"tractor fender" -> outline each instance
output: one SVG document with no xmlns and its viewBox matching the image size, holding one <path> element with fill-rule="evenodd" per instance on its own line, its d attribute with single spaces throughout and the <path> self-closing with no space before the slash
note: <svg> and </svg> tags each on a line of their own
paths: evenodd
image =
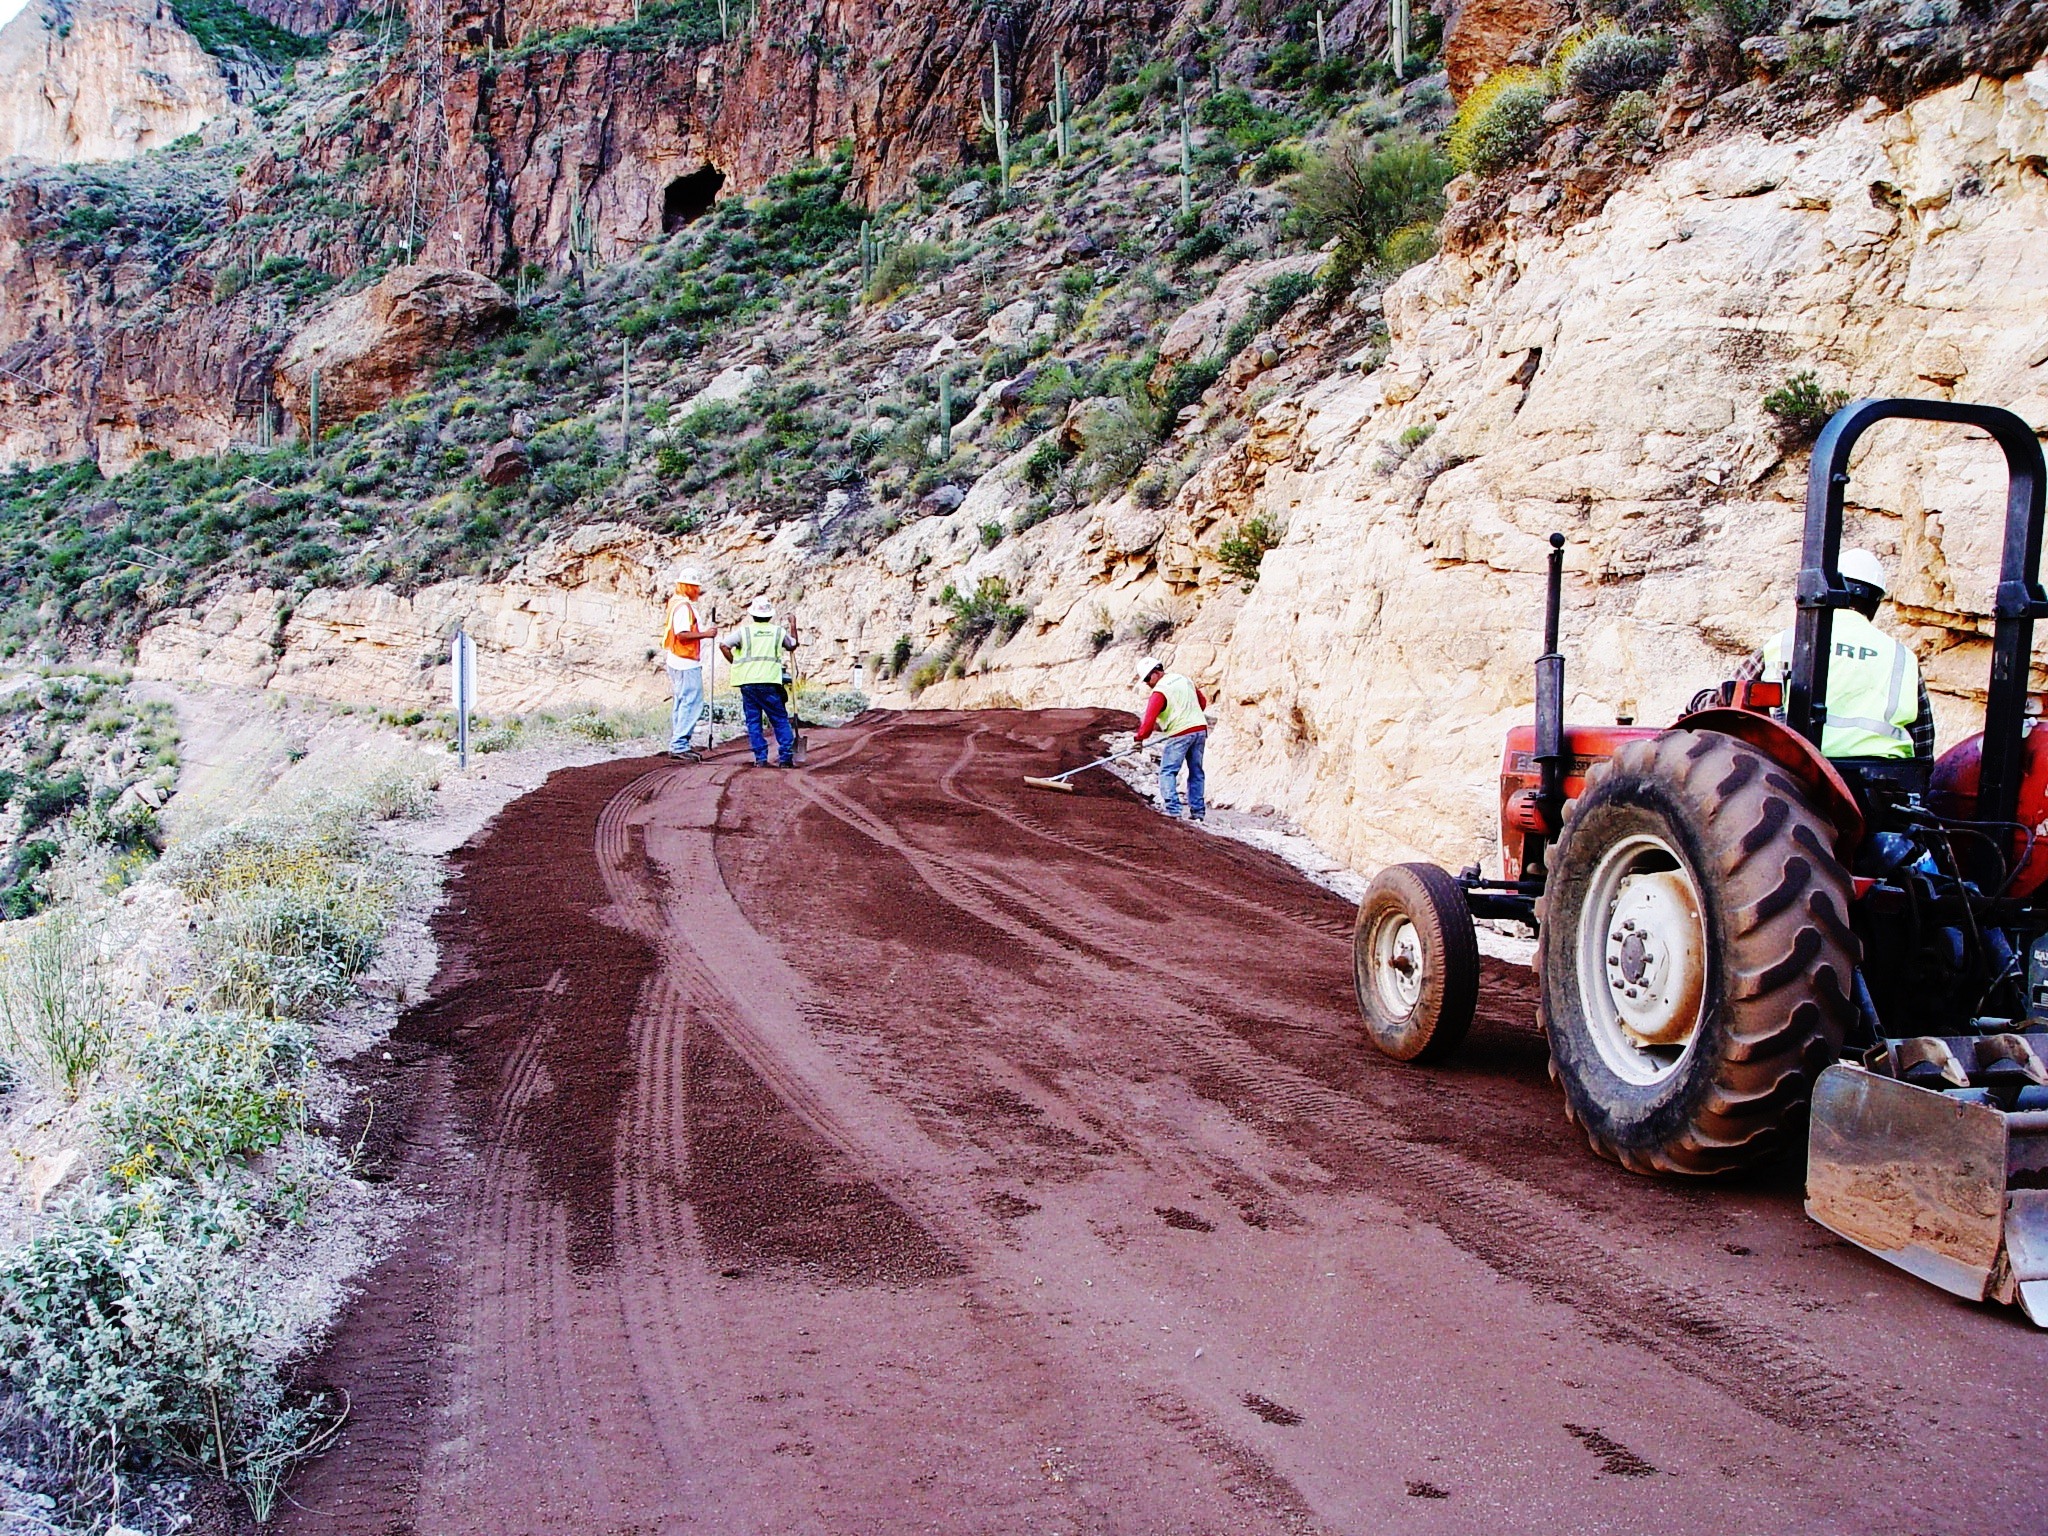
<svg viewBox="0 0 2048 1536">
<path fill-rule="evenodd" d="M 1750 710 L 1716 707 L 1687 714 L 1674 723 L 1673 730 L 1712 731 L 1731 736 L 1757 749 L 1788 772 L 1809 791 L 1812 807 L 1835 828 L 1835 853 L 1847 865 L 1864 837 L 1864 818 L 1858 802 L 1842 776 L 1811 742 L 1772 716 Z"/>
</svg>

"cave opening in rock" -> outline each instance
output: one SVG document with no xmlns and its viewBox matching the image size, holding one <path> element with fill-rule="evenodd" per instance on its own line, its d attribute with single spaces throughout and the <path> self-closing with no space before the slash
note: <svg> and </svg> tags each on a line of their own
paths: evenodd
<svg viewBox="0 0 2048 1536">
<path fill-rule="evenodd" d="M 708 162 L 700 170 L 672 180 L 665 191 L 662 226 L 664 233 L 670 233 L 712 211 L 717 195 L 726 180 L 724 174 Z"/>
</svg>

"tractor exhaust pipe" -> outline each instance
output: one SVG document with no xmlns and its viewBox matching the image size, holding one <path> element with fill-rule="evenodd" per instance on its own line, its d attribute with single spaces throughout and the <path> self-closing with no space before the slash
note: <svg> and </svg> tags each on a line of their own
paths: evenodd
<svg viewBox="0 0 2048 1536">
<path fill-rule="evenodd" d="M 1541 772 L 1537 803 L 1546 826 L 1554 830 L 1560 824 L 1564 802 L 1565 762 L 1563 719 L 1564 687 L 1564 658 L 1559 650 L 1561 586 L 1565 539 L 1561 532 L 1550 534 L 1544 628 L 1544 652 L 1535 662 L 1535 711 L 1534 756 Z"/>
</svg>

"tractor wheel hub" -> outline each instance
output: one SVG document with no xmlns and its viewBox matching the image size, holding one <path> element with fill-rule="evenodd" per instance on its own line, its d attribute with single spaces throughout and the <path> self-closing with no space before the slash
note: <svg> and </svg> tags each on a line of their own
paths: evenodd
<svg viewBox="0 0 2048 1536">
<path fill-rule="evenodd" d="M 1644 1045 L 1677 1045 L 1688 1039 L 1697 1022 L 1705 978 L 1703 926 L 1689 878 L 1677 869 L 1626 873 L 1616 884 L 1606 934 L 1606 967 L 1609 991 L 1621 1028 L 1632 1039 Z"/>
</svg>

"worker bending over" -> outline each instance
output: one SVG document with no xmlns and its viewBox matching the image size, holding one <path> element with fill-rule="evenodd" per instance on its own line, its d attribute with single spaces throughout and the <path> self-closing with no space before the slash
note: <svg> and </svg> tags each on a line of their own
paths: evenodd
<svg viewBox="0 0 2048 1536">
<path fill-rule="evenodd" d="M 1162 809 L 1176 819 L 1181 813 L 1180 775 L 1184 764 L 1187 776 L 1187 801 L 1192 821 L 1206 820 L 1205 778 L 1203 760 L 1207 726 L 1205 696 L 1187 676 L 1168 671 L 1162 662 L 1149 658 L 1140 664 L 1139 676 L 1143 685 L 1151 690 L 1134 740 L 1140 745 L 1155 733 L 1164 738 L 1158 780 Z"/>
<path fill-rule="evenodd" d="M 704 707 L 702 641 L 715 638 L 716 628 L 704 623 L 695 605 L 702 592 L 703 573 L 698 567 L 685 565 L 676 570 L 673 591 L 667 602 L 663 640 L 664 662 L 672 684 L 673 703 L 669 754 L 690 761 L 701 761 L 691 742 Z"/>
<path fill-rule="evenodd" d="M 776 621 L 773 604 L 764 598 L 751 605 L 747 621 L 728 639 L 720 642 L 720 649 L 731 663 L 731 679 L 740 691 L 747 734 L 756 765 L 766 766 L 768 758 L 767 738 L 763 728 L 764 713 L 773 732 L 778 752 L 778 767 L 794 767 L 795 735 L 789 716 L 783 686 L 783 654 L 798 647 L 798 638 L 793 621 L 786 629 Z"/>
<path fill-rule="evenodd" d="M 1875 555 L 1861 548 L 1842 551 L 1837 570 L 1851 597 L 1850 607 L 1834 611 L 1821 751 L 1829 759 L 1932 759 L 1936 733 L 1930 703 L 1915 655 L 1909 647 L 1878 629 L 1873 621 L 1888 588 L 1883 567 Z M 1790 669 L 1794 632 L 1789 629 L 1771 639 L 1745 671 L 1754 679 L 1783 681 Z"/>
</svg>

